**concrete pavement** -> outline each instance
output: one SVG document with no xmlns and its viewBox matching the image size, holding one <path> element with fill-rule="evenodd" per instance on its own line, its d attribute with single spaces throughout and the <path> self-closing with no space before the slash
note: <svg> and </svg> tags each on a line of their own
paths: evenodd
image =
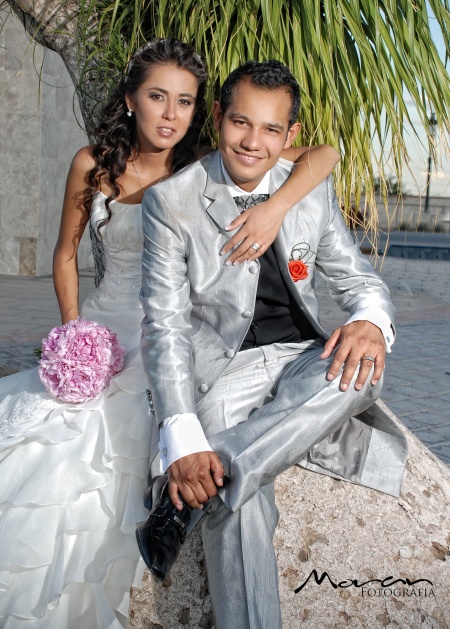
<svg viewBox="0 0 450 629">
<path fill-rule="evenodd" d="M 390 288 L 396 309 L 397 338 L 392 353 L 387 356 L 385 382 L 382 398 L 405 425 L 450 467 L 450 262 L 386 257 L 380 271 Z M 52 327 L 60 323 L 58 307 L 50 277 L 32 278 L 0 275 L 0 376 L 35 366 L 38 362 L 33 352 Z M 319 282 L 318 287 L 321 317 L 326 329 L 331 330 L 346 319 L 328 295 L 325 285 Z M 84 298 L 93 287 L 93 274 L 90 269 L 80 272 L 80 298 Z"/>
</svg>

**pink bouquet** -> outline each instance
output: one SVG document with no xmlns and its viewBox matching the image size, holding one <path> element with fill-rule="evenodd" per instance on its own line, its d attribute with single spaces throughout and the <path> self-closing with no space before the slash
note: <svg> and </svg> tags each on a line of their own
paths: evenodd
<svg viewBox="0 0 450 629">
<path fill-rule="evenodd" d="M 90 398 L 95 398 L 108 384 L 113 376 L 122 369 L 125 349 L 121 345 L 116 334 L 106 327 L 79 317 L 63 325 L 53 328 L 47 337 L 43 340 L 41 358 L 38 370 L 40 378 L 49 394 L 65 402 L 77 403 L 83 402 Z"/>
</svg>

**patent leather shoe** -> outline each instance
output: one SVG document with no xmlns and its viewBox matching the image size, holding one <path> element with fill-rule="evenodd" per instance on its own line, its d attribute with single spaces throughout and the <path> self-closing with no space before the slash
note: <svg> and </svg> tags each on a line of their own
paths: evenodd
<svg viewBox="0 0 450 629">
<path fill-rule="evenodd" d="M 136 537 L 140 552 L 146 564 L 157 579 L 162 580 L 167 576 L 178 556 L 182 544 L 186 538 L 187 530 L 191 517 L 192 509 L 183 503 L 183 509 L 180 511 L 175 508 L 168 494 L 168 477 L 159 475 L 153 482 L 145 502 L 152 505 L 146 521 L 137 526 Z"/>
</svg>

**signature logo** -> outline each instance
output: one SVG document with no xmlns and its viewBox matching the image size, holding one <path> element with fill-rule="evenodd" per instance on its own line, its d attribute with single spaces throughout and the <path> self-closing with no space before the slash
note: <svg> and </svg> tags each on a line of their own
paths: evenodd
<svg viewBox="0 0 450 629">
<path fill-rule="evenodd" d="M 361 595 L 376 596 L 435 596 L 432 588 L 433 584 L 429 579 L 419 579 L 411 580 L 407 578 L 399 578 L 395 579 L 392 575 L 382 579 L 371 579 L 360 583 L 357 579 L 348 579 L 338 582 L 334 582 L 330 577 L 327 572 L 323 572 L 321 577 L 314 568 L 305 581 L 294 590 L 296 594 L 300 593 L 313 576 L 317 585 L 321 585 L 326 578 L 329 583 L 334 589 L 355 587 L 361 589 Z M 419 583 L 430 584 L 430 588 L 423 587 L 418 589 L 413 587 Z M 368 584 L 373 584 L 372 587 L 367 588 Z M 398 586 L 408 586 L 402 588 Z M 378 588 L 374 586 L 377 584 Z"/>
</svg>

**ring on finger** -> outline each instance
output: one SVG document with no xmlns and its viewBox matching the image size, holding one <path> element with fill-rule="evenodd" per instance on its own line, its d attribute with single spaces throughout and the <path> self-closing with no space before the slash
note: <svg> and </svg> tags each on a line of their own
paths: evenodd
<svg viewBox="0 0 450 629">
<path fill-rule="evenodd" d="M 367 355 L 363 356 L 361 360 L 367 360 L 372 362 L 375 363 L 375 359 L 376 358 Z"/>
<path fill-rule="evenodd" d="M 262 247 L 256 242 L 255 242 L 249 247 L 251 248 L 256 252 Z"/>
</svg>

